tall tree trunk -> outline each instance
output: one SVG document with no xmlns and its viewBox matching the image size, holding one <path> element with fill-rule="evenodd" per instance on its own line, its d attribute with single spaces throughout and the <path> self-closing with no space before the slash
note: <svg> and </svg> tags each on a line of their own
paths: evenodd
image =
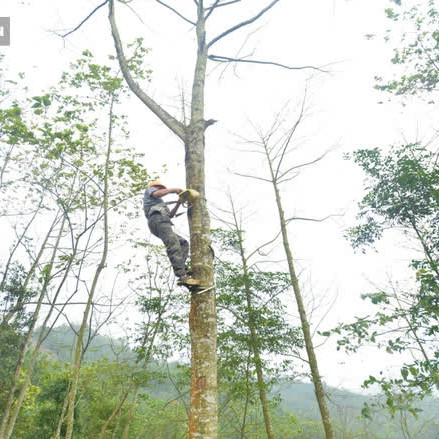
<svg viewBox="0 0 439 439">
<path fill-rule="evenodd" d="M 217 435 L 217 330 L 215 299 L 215 292 L 213 288 L 213 256 L 210 244 L 210 221 L 207 209 L 205 193 L 204 156 L 205 147 L 204 92 L 207 56 L 207 50 L 205 42 L 205 25 L 203 11 L 203 1 L 199 0 L 198 5 L 197 36 L 198 50 L 193 82 L 191 109 L 191 120 L 187 130 L 185 145 L 186 181 L 187 187 L 197 190 L 200 194 L 200 198 L 188 212 L 191 243 L 191 267 L 196 278 L 201 280 L 201 284 L 208 290 L 203 292 L 195 291 L 191 293 L 191 306 L 189 320 L 191 339 L 191 396 L 189 424 L 189 439 L 215 439 Z"/>
<path fill-rule="evenodd" d="M 265 149 L 268 162 L 275 195 L 276 202 L 280 221 L 283 244 L 286 256 L 292 285 L 299 313 L 310 369 L 316 396 L 324 429 L 326 439 L 335 439 L 334 434 L 326 401 L 326 397 L 318 367 L 318 363 L 313 344 L 312 337 L 299 283 L 295 269 L 294 262 L 288 237 L 287 224 L 283 209 L 282 202 L 271 159 L 267 149 Z"/>
</svg>

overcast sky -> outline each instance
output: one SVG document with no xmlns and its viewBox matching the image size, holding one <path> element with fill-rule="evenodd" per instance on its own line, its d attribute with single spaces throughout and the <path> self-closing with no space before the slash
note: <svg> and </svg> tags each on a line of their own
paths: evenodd
<svg viewBox="0 0 439 439">
<path fill-rule="evenodd" d="M 345 214 L 323 223 L 293 223 L 290 229 L 294 251 L 308 298 L 313 294 L 323 305 L 313 314 L 314 323 L 318 323 L 330 303 L 336 301 L 320 327 L 324 329 L 361 314 L 366 310 L 359 294 L 373 290 L 374 285 L 384 286 L 388 277 L 401 276 L 410 256 L 409 250 L 400 250 L 401 242 L 393 237 L 379 245 L 380 252 L 356 256 L 342 236 L 344 228 L 354 222 L 356 204 L 361 198 L 363 177 L 353 164 L 342 159 L 343 154 L 361 147 L 382 146 L 431 135 L 434 116 L 421 105 L 403 107 L 397 103 L 388 103 L 385 95 L 373 89 L 374 75 L 392 77 L 391 46 L 384 44 L 383 37 L 388 26 L 384 12 L 389 2 L 382 0 L 283 0 L 258 24 L 215 46 L 212 52 L 218 55 L 252 55 L 257 59 L 274 61 L 293 66 L 324 66 L 331 73 L 319 74 L 312 70 L 289 71 L 267 66 L 243 65 L 225 67 L 210 63 L 206 95 L 206 117 L 219 121 L 207 131 L 206 167 L 207 195 L 212 214 L 218 214 L 216 207 L 227 207 L 226 194 L 230 190 L 238 205 L 246 209 L 246 225 L 249 249 L 272 237 L 279 228 L 270 186 L 237 177 L 233 172 L 265 174 L 264 164 L 248 151 L 241 138 L 254 138 L 253 125 L 268 128 L 279 110 L 289 101 L 290 121 L 294 120 L 295 108 L 302 98 L 306 80 L 310 80 L 308 98 L 309 113 L 298 133 L 297 142 L 300 146 L 291 158 L 295 163 L 308 160 L 333 147 L 333 152 L 324 160 L 291 182 L 282 192 L 287 215 L 307 216 L 317 218 L 332 214 Z M 113 50 L 106 9 L 102 9 L 76 33 L 63 40 L 54 34 L 75 27 L 100 1 L 94 0 L 45 0 L 31 1 L 1 0 L 0 16 L 11 16 L 11 47 L 0 47 L 11 72 L 24 71 L 32 92 L 37 93 L 56 83 L 61 71 L 85 49 L 89 49 L 103 61 Z M 122 36 L 125 42 L 142 35 L 151 51 L 148 61 L 153 71 L 153 79 L 147 91 L 178 118 L 181 92 L 190 93 L 194 56 L 194 39 L 190 26 L 150 0 L 130 3 L 144 22 L 127 8 L 118 7 L 118 19 Z M 145 167 L 158 171 L 164 162 L 169 170 L 163 178 L 170 186 L 184 186 L 184 146 L 133 96 L 126 110 L 130 118 L 131 140 L 140 151 L 146 152 Z M 375 365 L 371 365 L 370 351 L 348 358 L 327 346 L 319 351 L 322 375 L 329 384 L 357 389 L 367 374 L 384 368 L 383 356 L 376 356 Z M 208 30 L 208 38 L 216 35 L 221 29 L 249 16 L 249 6 L 266 5 L 268 0 L 250 0 L 235 8 L 233 14 L 222 12 Z M 188 15 L 192 13 L 193 1 L 169 1 L 174 5 L 183 4 Z M 281 245 L 273 248 L 272 259 L 282 258 Z M 176 228 L 186 233 L 183 219 Z M 376 35 L 373 39 L 364 38 L 366 34 Z"/>
</svg>

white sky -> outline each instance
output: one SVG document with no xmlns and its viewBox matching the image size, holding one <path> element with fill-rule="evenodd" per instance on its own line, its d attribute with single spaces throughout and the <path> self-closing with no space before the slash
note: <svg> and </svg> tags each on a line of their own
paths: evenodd
<svg viewBox="0 0 439 439">
<path fill-rule="evenodd" d="M 362 194 L 362 175 L 351 163 L 342 160 L 342 154 L 363 147 L 401 143 L 403 136 L 412 141 L 418 133 L 431 134 L 434 120 L 431 108 L 418 105 L 409 108 L 393 103 L 377 104 L 388 97 L 372 89 L 375 75 L 391 77 L 390 46 L 384 44 L 382 39 L 388 24 L 383 11 L 391 3 L 381 0 L 282 0 L 253 30 L 260 29 L 250 35 L 245 30 L 213 47 L 212 54 L 235 56 L 245 42 L 241 55 L 254 52 L 254 58 L 275 61 L 294 66 L 331 64 L 331 75 L 315 75 L 310 87 L 311 112 L 299 134 L 303 144 L 294 159 L 300 161 L 316 156 L 333 145 L 338 147 L 326 160 L 305 172 L 283 190 L 286 215 L 322 217 L 332 213 L 346 213 L 325 223 L 296 223 L 290 228 L 293 247 L 307 295 L 311 291 L 324 305 L 316 311 L 314 321 L 318 322 L 336 295 L 336 302 L 320 328 L 324 329 L 363 313 L 366 307 L 359 294 L 373 290 L 370 282 L 384 286 L 387 276 L 399 277 L 406 266 L 409 253 L 398 249 L 399 242 L 389 239 L 381 243 L 379 254 L 355 255 L 342 236 L 344 227 L 354 223 L 356 205 Z M 278 225 L 271 189 L 257 182 L 236 177 L 232 171 L 264 173 L 263 167 L 252 155 L 238 151 L 245 148 L 233 134 L 252 137 L 250 122 L 263 127 L 270 127 L 275 113 L 288 101 L 299 102 L 309 72 L 283 70 L 265 66 L 242 65 L 222 71 L 222 67 L 211 62 L 206 93 L 206 119 L 213 118 L 220 121 L 207 130 L 206 173 L 208 201 L 214 213 L 216 206 L 226 206 L 225 193 L 229 188 L 238 204 L 246 207 L 246 213 L 253 213 L 246 224 L 250 249 L 275 235 Z M 52 30 L 68 30 L 75 26 L 100 2 L 96 0 L 45 0 L 31 1 L 1 0 L 0 16 L 11 16 L 11 47 L 0 47 L 12 72 L 24 71 L 33 93 L 38 93 L 56 82 L 61 71 L 85 49 L 89 49 L 104 61 L 113 48 L 104 8 L 78 31 L 64 42 L 53 34 Z M 153 81 L 148 87 L 150 94 L 178 117 L 181 88 L 189 95 L 194 56 L 193 36 L 189 26 L 150 0 L 130 3 L 143 19 L 144 24 L 129 10 L 118 7 L 121 34 L 125 42 L 142 35 L 152 51 L 148 60 L 153 71 Z M 146 152 L 145 166 L 150 170 L 159 170 L 164 162 L 169 170 L 164 180 L 172 186 L 184 186 L 184 153 L 181 143 L 133 96 L 127 109 L 130 118 L 131 140 L 139 150 Z M 384 368 L 389 356 L 368 353 L 347 357 L 327 345 L 319 351 L 320 369 L 327 383 L 356 390 L 367 375 Z M 235 15 L 218 14 L 221 22 L 208 33 L 208 38 L 217 34 L 222 25 L 229 25 L 249 16 L 248 8 L 235 7 Z M 193 8 L 192 0 L 175 2 L 170 0 L 170 4 Z M 251 5 L 266 5 L 268 0 L 250 0 Z M 279 244 L 274 250 L 273 257 L 282 255 Z M 377 34 L 375 39 L 367 41 L 364 34 Z M 185 231 L 181 219 L 177 228 Z"/>
</svg>

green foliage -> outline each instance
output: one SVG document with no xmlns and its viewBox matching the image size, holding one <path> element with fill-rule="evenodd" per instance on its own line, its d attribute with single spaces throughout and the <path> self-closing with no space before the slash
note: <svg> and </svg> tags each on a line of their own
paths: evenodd
<svg viewBox="0 0 439 439">
<path fill-rule="evenodd" d="M 142 385 L 144 381 L 136 381 L 133 366 L 126 363 L 111 361 L 102 358 L 82 367 L 79 388 L 79 395 L 75 418 L 74 428 L 75 436 L 79 439 L 94 439 L 99 437 L 102 426 L 119 404 L 124 394 L 132 388 L 135 383 Z M 57 428 L 70 381 L 70 368 L 64 363 L 46 359 L 41 361 L 34 378 L 36 385 L 31 387 L 36 390 L 33 397 L 28 396 L 28 409 L 21 413 L 16 432 L 17 439 L 35 439 L 43 437 L 53 437 Z M 138 408 L 132 423 L 131 432 L 137 431 L 146 420 L 148 413 L 160 412 L 163 402 L 151 400 L 146 393 L 139 398 Z M 121 410 L 118 426 L 116 418 L 109 426 L 108 431 L 118 428 L 120 438 L 128 415 L 130 401 L 128 397 Z M 62 435 L 65 431 L 65 425 L 61 430 Z"/>
<path fill-rule="evenodd" d="M 436 341 L 439 330 L 437 319 L 439 312 L 439 184 L 438 154 L 417 143 L 393 147 L 386 155 L 379 148 L 354 152 L 353 159 L 366 172 L 368 192 L 360 204 L 359 225 L 348 230 L 347 235 L 354 247 L 364 249 L 379 240 L 388 228 L 402 230 L 407 237 L 414 237 L 422 256 L 411 261 L 414 287 L 405 289 L 398 288 L 362 296 L 380 308 L 375 315 L 356 319 L 353 323 L 341 325 L 333 331 L 341 336 L 337 343 L 348 350 L 356 350 L 363 344 L 371 342 L 385 349 L 389 354 L 408 351 L 415 353 L 413 362 L 406 362 L 401 368 L 399 377 L 391 378 L 370 376 L 365 382 L 364 387 L 378 386 L 385 397 L 377 405 L 386 407 L 392 415 L 407 413 L 415 417 L 419 414 L 416 405 L 423 398 L 439 387 L 439 354 Z M 395 48 L 392 63 L 404 69 L 401 78 L 375 87 L 398 95 L 412 95 L 426 92 L 430 98 L 432 92 L 436 91 L 439 80 L 439 34 L 437 30 L 438 7 L 436 0 L 430 0 L 411 6 L 385 10 L 389 19 L 404 26 L 402 37 L 402 48 Z M 363 411 L 363 416 L 370 417 L 373 410 L 368 405 Z M 381 82 L 383 78 L 375 78 Z"/>
<path fill-rule="evenodd" d="M 361 202 L 358 216 L 360 224 L 348 230 L 347 236 L 354 247 L 363 249 L 374 244 L 389 229 L 396 229 L 415 242 L 422 256 L 412 260 L 410 264 L 413 274 L 413 287 L 390 286 L 388 290 L 362 296 L 380 309 L 373 316 L 357 317 L 354 322 L 341 325 L 331 332 L 339 334 L 338 347 L 354 352 L 362 345 L 372 343 L 391 354 L 409 351 L 413 354 L 413 361 L 404 363 L 401 368 L 399 377 L 393 378 L 370 376 L 364 383 L 364 387 L 379 386 L 383 396 L 377 405 L 386 407 L 390 414 L 407 413 L 416 417 L 419 411 L 416 406 L 419 400 L 426 397 L 435 389 L 439 389 L 439 352 L 437 347 L 439 300 L 439 176 L 438 155 L 419 144 L 411 144 L 392 148 L 385 154 L 379 148 L 354 152 L 353 159 L 367 175 L 367 193 Z M 363 416 L 371 417 L 371 407 L 364 407 Z"/>
<path fill-rule="evenodd" d="M 189 298 L 185 290 L 179 290 L 175 288 L 175 279 L 163 246 L 156 246 L 144 241 L 129 241 L 133 247 L 141 249 L 142 257 L 122 262 L 120 268 L 127 277 L 127 285 L 133 293 L 136 306 L 142 320 L 136 324 L 136 330 L 130 340 L 135 352 L 139 363 L 148 363 L 152 361 L 165 361 L 179 351 L 185 357 L 189 341 L 189 335 L 187 325 L 187 310 L 189 306 Z"/>
<path fill-rule="evenodd" d="M 127 45 L 128 48 L 132 50 L 132 54 L 127 60 L 127 65 L 131 72 L 134 77 L 141 79 L 145 79 L 151 82 L 152 69 L 145 67 L 145 56 L 151 51 L 143 46 L 144 41 L 143 38 L 136 38 L 133 42 Z"/>
<path fill-rule="evenodd" d="M 437 28 L 439 13 L 438 5 L 436 0 L 418 1 L 415 5 L 407 7 L 405 1 L 396 9 L 387 7 L 386 14 L 389 19 L 403 27 L 400 44 L 404 47 L 394 49 L 394 55 L 391 61 L 394 65 L 401 67 L 404 71 L 399 78 L 382 84 L 383 80 L 380 76 L 375 78 L 379 83 L 375 88 L 398 95 L 411 95 L 436 91 L 439 80 L 439 32 Z M 389 35 L 385 38 L 390 41 Z"/>
<path fill-rule="evenodd" d="M 26 276 L 25 268 L 21 265 L 14 263 L 8 269 L 8 276 L 4 276 L 0 284 L 0 303 L 2 320 L 0 320 L 0 327 L 12 320 L 14 327 L 18 330 L 23 330 L 28 324 L 30 316 L 26 311 L 26 306 L 30 300 L 36 296 L 36 291 L 25 288 L 24 284 Z"/>
<path fill-rule="evenodd" d="M 96 64 L 90 52 L 85 51 L 82 57 L 63 75 L 57 87 L 39 95 L 17 100 L 8 106 L 5 100 L 0 111 L 0 191 L 2 198 L 0 214 L 19 219 L 12 225 L 19 237 L 1 271 L 0 301 L 3 305 L 2 314 L 16 324 L 27 311 L 34 311 L 27 305 L 33 294 L 28 291 L 37 291 L 45 302 L 69 301 L 76 293 L 88 295 L 89 291 L 89 271 L 95 266 L 98 253 L 103 250 L 102 216 L 106 201 L 103 189 L 108 179 L 109 192 L 108 201 L 109 209 L 115 220 L 118 212 L 122 213 L 110 231 L 110 240 L 123 239 L 126 223 L 138 214 L 138 209 L 130 202 L 150 177 L 141 162 L 142 155 L 135 152 L 133 146 L 127 146 L 128 133 L 126 119 L 117 106 L 122 101 L 125 90 L 114 61 L 109 66 Z M 10 349 L 10 360 L 1 394 L 2 404 L 11 386 L 11 379 L 21 345 L 13 337 L 22 335 L 16 327 L 2 323 L 0 332 L 5 348 L 17 343 L 17 350 Z M 58 403 L 45 405 L 36 398 L 35 403 L 43 413 L 53 413 L 53 419 L 34 434 L 40 437 L 49 437 L 46 428 L 52 431 L 55 425 L 55 418 L 60 416 Z M 41 224 L 44 228 L 53 221 L 54 227 L 47 243 L 42 247 L 38 264 L 33 265 L 41 244 Z M 14 285 L 14 268 L 19 259 L 23 272 L 30 286 L 20 290 L 20 284 Z M 52 262 L 51 256 L 57 231 L 60 237 L 59 251 Z M 38 335 L 42 338 L 47 335 L 48 327 L 44 327 Z M 60 317 L 52 307 L 53 316 L 48 325 Z M 22 437 L 17 423 L 16 438 Z M 34 389 L 32 384 L 28 387 L 26 395 Z M 28 407 L 23 406 L 22 421 Z M 33 364 L 29 361 L 28 371 L 32 370 Z M 48 311 L 44 303 L 41 313 Z M 82 428 L 79 423 L 75 428 L 79 432 Z"/>
<path fill-rule="evenodd" d="M 68 390 L 70 379 L 70 373 L 63 363 L 57 362 L 45 361 L 40 362 L 35 379 L 36 384 L 41 389 L 36 399 L 34 410 L 35 412 L 33 428 L 29 428 L 28 432 L 29 438 L 53 437 L 57 429 L 65 399 Z M 76 434 L 79 434 L 82 430 L 80 411 L 76 411 L 74 429 Z M 63 426 L 60 433 L 65 435 L 65 430 Z"/>
<path fill-rule="evenodd" d="M 35 295 L 35 291 L 29 291 L 23 287 L 23 283 L 25 275 L 24 268 L 15 264 L 10 270 L 10 276 L 2 282 L 2 286 L 0 294 L 0 356 L 1 361 L 0 374 L 0 412 L 3 408 L 14 376 L 16 364 L 25 341 L 25 336 L 31 316 L 26 310 L 26 305 Z"/>
<path fill-rule="evenodd" d="M 97 335 L 96 340 L 96 351 L 93 361 L 87 361 L 82 369 L 79 385 L 78 405 L 75 414 L 75 437 L 79 439 L 97 439 L 100 428 L 119 402 L 121 396 L 133 383 L 141 384 L 129 437 L 134 437 L 143 430 L 145 436 L 160 439 L 167 439 L 171 437 L 183 437 L 187 431 L 187 416 L 184 404 L 188 404 L 188 383 L 191 368 L 182 364 L 152 364 L 142 370 L 135 363 L 134 352 L 122 359 L 114 357 L 110 360 L 106 358 L 110 346 L 120 346 L 120 341 Z M 50 438 L 57 426 L 70 376 L 69 366 L 56 358 L 64 355 L 59 346 L 66 348 L 71 341 L 73 331 L 63 327 L 54 329 L 51 339 L 46 339 L 44 346 L 45 355 L 39 361 L 33 375 L 31 388 L 26 399 L 26 409 L 21 413 L 14 438 L 25 439 Z M 399 419 L 391 420 L 382 412 L 376 413 L 372 400 L 366 396 L 335 389 L 326 389 L 332 402 L 332 416 L 337 437 L 369 439 L 401 439 Z M 282 401 L 272 411 L 273 425 L 277 438 L 321 439 L 322 435 L 321 424 L 312 384 L 306 383 L 293 383 L 282 379 L 274 386 L 272 394 L 280 393 Z M 220 439 L 228 439 L 241 436 L 231 426 L 239 426 L 242 419 L 243 404 L 239 396 L 229 401 L 231 395 L 224 387 L 220 397 L 221 407 L 227 406 L 227 412 L 221 412 Z M 418 419 L 410 422 L 418 429 L 429 419 L 428 425 L 415 438 L 420 439 L 430 439 L 437 428 L 433 419 L 437 402 L 431 399 L 432 407 L 423 404 L 424 412 L 418 414 Z M 246 437 L 261 438 L 265 435 L 261 411 L 256 403 L 249 407 L 249 419 L 246 430 Z M 115 439 L 120 438 L 127 419 L 133 395 L 131 391 L 118 417 L 110 424 L 107 437 L 115 433 Z M 375 422 L 359 419 L 358 414 L 364 402 Z"/>
<path fill-rule="evenodd" d="M 263 272 L 251 270 L 247 273 L 243 273 L 240 266 L 231 262 L 220 261 L 217 265 L 217 272 L 218 306 L 231 311 L 234 319 L 228 330 L 222 335 L 227 338 L 233 336 L 235 342 L 240 345 L 241 351 L 245 351 L 244 346 L 248 346 L 248 317 L 251 312 L 259 336 L 260 348 L 265 354 L 290 354 L 297 351 L 302 345 L 299 328 L 294 328 L 285 320 L 286 310 L 279 296 L 290 288 L 289 274 L 281 272 Z M 252 299 L 252 305 L 250 310 L 245 293 L 245 288 L 249 288 Z M 231 349 L 231 340 L 224 343 Z"/>
<path fill-rule="evenodd" d="M 286 310 L 281 298 L 291 287 L 290 279 L 287 273 L 279 272 L 260 271 L 253 267 L 248 267 L 243 252 L 243 230 L 216 230 L 212 232 L 213 239 L 222 252 L 215 266 L 218 315 L 218 370 L 220 390 L 225 400 L 221 414 L 221 437 L 235 437 L 233 432 L 244 430 L 246 437 L 259 437 L 264 431 L 259 390 L 261 385 L 268 392 L 281 376 L 285 376 L 292 373 L 293 365 L 291 358 L 303 345 L 300 329 L 292 326 L 286 319 Z M 281 401 L 275 393 L 268 403 L 272 413 Z M 257 365 L 263 369 L 263 383 L 257 376 Z"/>
<path fill-rule="evenodd" d="M 2 179 L 11 186 L 15 176 L 16 185 L 9 188 L 9 192 L 19 192 L 21 197 L 28 192 L 30 201 L 36 197 L 31 194 L 52 195 L 56 204 L 69 212 L 73 210 L 99 206 L 102 201 L 101 189 L 107 145 L 106 131 L 107 125 L 102 125 L 100 113 L 108 114 L 110 107 L 119 102 L 126 90 L 114 67 L 94 63 L 92 53 L 85 51 L 84 56 L 71 66 L 70 70 L 63 74 L 58 88 L 40 96 L 34 96 L 24 104 L 14 103 L 12 107 L 0 110 L 0 120 L 3 155 L 10 168 L 3 168 Z M 110 204 L 113 210 L 118 211 L 119 205 L 127 199 L 137 194 L 138 189 L 148 180 L 148 174 L 140 162 L 142 155 L 134 152 L 132 148 L 124 146 L 118 141 L 114 146 L 109 171 L 111 190 Z M 128 135 L 124 116 L 113 111 L 113 137 L 124 141 Z M 21 148 L 10 148 L 19 143 Z M 18 167 L 20 175 L 20 179 L 16 178 Z"/>
<path fill-rule="evenodd" d="M 0 412 L 2 412 L 8 395 L 8 391 L 11 385 L 14 374 L 17 361 L 24 342 L 24 335 L 13 326 L 15 325 L 3 324 L 0 333 L 0 356 L 1 360 L 0 377 Z"/>
<path fill-rule="evenodd" d="M 422 222 L 431 223 L 433 228 L 430 228 L 431 245 L 435 245 L 438 241 L 434 231 L 434 225 L 438 220 L 439 188 L 437 184 L 439 177 L 439 169 L 436 162 L 436 154 L 427 150 L 419 144 L 410 144 L 392 148 L 386 155 L 379 148 L 358 150 L 353 155 L 353 160 L 365 172 L 367 179 L 366 189 L 369 191 L 360 204 L 359 219 L 364 220 L 361 224 L 349 230 L 348 235 L 354 248 L 372 244 L 381 237 L 385 227 L 392 227 L 396 226 L 408 229 L 424 227 Z"/>
</svg>

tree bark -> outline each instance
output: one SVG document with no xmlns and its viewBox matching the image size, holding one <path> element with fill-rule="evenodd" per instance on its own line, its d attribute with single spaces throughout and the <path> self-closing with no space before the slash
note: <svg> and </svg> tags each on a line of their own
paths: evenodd
<svg viewBox="0 0 439 439">
<path fill-rule="evenodd" d="M 188 213 L 190 231 L 191 255 L 191 265 L 195 278 L 200 279 L 201 283 L 205 288 L 213 287 L 213 256 L 210 244 L 210 221 L 206 205 L 205 188 L 205 163 L 204 154 L 205 148 L 204 93 L 207 57 L 207 48 L 205 42 L 205 25 L 203 11 L 203 1 L 198 1 L 197 38 L 198 50 L 193 82 L 191 109 L 191 120 L 187 130 L 185 143 L 186 183 L 188 187 L 196 190 L 200 193 L 200 197 Z M 189 318 L 189 322 L 191 337 L 191 406 L 189 421 L 189 439 L 215 439 L 217 435 L 217 328 L 215 298 L 215 292 L 213 288 L 201 293 L 197 291 L 191 293 L 191 306 Z"/>
</svg>

